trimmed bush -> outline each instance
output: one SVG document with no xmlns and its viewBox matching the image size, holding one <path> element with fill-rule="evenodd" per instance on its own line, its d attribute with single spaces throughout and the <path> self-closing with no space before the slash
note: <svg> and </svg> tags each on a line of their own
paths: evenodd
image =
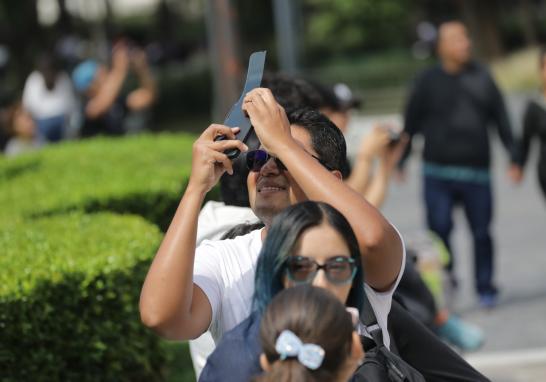
<svg viewBox="0 0 546 382">
<path fill-rule="evenodd" d="M 55 145 L 38 152 L 12 159 L 0 159 L 0 220 L 22 219 L 62 213 L 73 210 L 80 210 L 89 212 L 104 211 L 138 214 L 164 229 L 168 226 L 180 199 L 190 174 L 192 144 L 196 137 L 188 134 L 162 134 L 158 135 L 144 135 L 114 139 L 110 138 L 99 138 Z M 211 195 L 216 198 L 219 192 L 215 191 Z"/>
<path fill-rule="evenodd" d="M 161 380 L 165 357 L 159 338 L 144 328 L 140 321 L 138 307 L 140 289 L 151 260 L 163 236 L 156 227 L 136 216 L 121 216 L 109 213 L 88 214 L 70 213 L 35 220 L 29 223 L 16 222 L 0 228 L 0 270 L 0 333 L 1 338 L 0 367 L 3 381 L 146 381 Z"/>
</svg>

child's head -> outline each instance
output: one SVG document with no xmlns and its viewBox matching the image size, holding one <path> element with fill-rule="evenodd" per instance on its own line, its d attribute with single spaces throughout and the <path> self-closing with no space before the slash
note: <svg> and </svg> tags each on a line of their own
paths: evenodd
<svg viewBox="0 0 546 382">
<path fill-rule="evenodd" d="M 328 204 L 308 201 L 288 207 L 273 220 L 257 263 L 254 302 L 254 308 L 263 311 L 277 293 L 286 288 L 306 283 L 325 288 L 337 296 L 340 302 L 361 310 L 364 296 L 363 275 L 358 244 L 352 228 L 342 214 Z"/>
<path fill-rule="evenodd" d="M 30 140 L 34 138 L 36 133 L 36 126 L 30 114 L 23 108 L 22 103 L 19 101 L 12 105 L 8 111 L 7 121 L 8 131 L 12 136 L 16 136 L 23 139 Z"/>
<path fill-rule="evenodd" d="M 354 330 L 354 320 L 343 304 L 336 297 L 326 290 L 308 285 L 301 285 L 281 291 L 267 308 L 261 322 L 260 337 L 263 351 L 260 362 L 265 372 L 258 380 L 263 382 L 272 381 L 346 381 L 352 375 L 363 355 L 362 347 L 358 336 Z"/>
</svg>

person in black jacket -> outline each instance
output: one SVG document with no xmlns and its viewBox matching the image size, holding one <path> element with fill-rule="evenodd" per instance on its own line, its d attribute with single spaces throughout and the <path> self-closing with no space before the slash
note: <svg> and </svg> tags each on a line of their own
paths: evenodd
<svg viewBox="0 0 546 382">
<path fill-rule="evenodd" d="M 546 48 L 542 48 L 540 55 L 540 75 L 543 85 L 542 91 L 536 94 L 532 99 L 528 101 L 524 117 L 523 126 L 523 136 L 520 145 L 520 154 L 519 161 L 522 170 L 521 177 L 523 174 L 523 169 L 527 161 L 531 142 L 536 137 L 540 141 L 540 147 L 538 165 L 538 176 L 539 182 L 543 195 L 546 201 L 546 85 Z"/>
<path fill-rule="evenodd" d="M 424 136 L 424 195 L 428 227 L 441 238 L 451 253 L 450 234 L 452 227 L 452 208 L 460 202 L 463 206 L 473 235 L 475 263 L 475 285 L 482 307 L 492 307 L 496 304 L 497 290 L 493 282 L 493 242 L 490 231 L 493 209 L 490 164 L 490 145 L 488 135 L 488 127 L 492 122 L 496 127 L 503 144 L 510 154 L 512 162 L 515 163 L 515 147 L 510 125 L 502 96 L 486 68 L 471 60 L 471 44 L 466 28 L 462 23 L 454 21 L 442 24 L 439 29 L 438 46 L 439 64 L 423 72 L 417 79 L 407 105 L 404 131 L 411 137 L 418 133 Z M 508 173 L 514 182 L 518 166 L 512 164 Z M 405 155 L 400 163 L 401 171 L 410 151 L 409 144 Z M 453 270 L 453 258 L 447 268 Z"/>
</svg>

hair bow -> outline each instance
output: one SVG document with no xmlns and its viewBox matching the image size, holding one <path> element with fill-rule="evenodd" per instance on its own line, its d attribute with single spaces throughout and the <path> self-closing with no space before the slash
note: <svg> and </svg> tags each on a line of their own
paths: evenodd
<svg viewBox="0 0 546 382">
<path fill-rule="evenodd" d="M 309 369 L 314 370 L 318 369 L 321 365 L 323 361 L 325 353 L 323 348 L 315 344 L 304 344 L 291 330 L 284 330 L 278 337 L 275 345 L 275 349 L 280 356 L 281 361 L 289 357 L 296 357 L 300 363 Z"/>
</svg>

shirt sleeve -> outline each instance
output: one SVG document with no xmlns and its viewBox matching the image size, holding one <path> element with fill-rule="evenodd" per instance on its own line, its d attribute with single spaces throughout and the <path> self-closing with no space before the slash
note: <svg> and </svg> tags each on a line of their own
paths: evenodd
<svg viewBox="0 0 546 382">
<path fill-rule="evenodd" d="M 536 130 L 537 124 L 535 116 L 533 104 L 529 102 L 526 109 L 524 116 L 523 125 L 523 135 L 519 146 L 518 157 L 518 161 L 519 165 L 523 168 L 527 161 L 532 137 L 536 134 Z"/>
<path fill-rule="evenodd" d="M 205 241 L 196 249 L 195 256 L 193 278 L 193 282 L 204 292 L 208 299 L 212 309 L 212 315 L 211 324 L 217 321 L 218 316 L 225 287 L 222 276 L 221 267 L 221 254 L 219 248 L 209 241 Z"/>
<path fill-rule="evenodd" d="M 425 82 L 424 78 L 427 72 L 420 74 L 414 81 L 409 95 L 404 114 L 404 131 L 408 136 L 409 140 L 402 156 L 398 164 L 398 168 L 402 169 L 410 154 L 412 149 L 412 144 L 413 136 L 419 132 L 423 114 L 423 108 L 425 92 L 423 83 Z"/>
<path fill-rule="evenodd" d="M 492 77 L 487 73 L 488 80 L 490 88 L 491 102 L 491 117 L 495 123 L 500 138 L 504 146 L 510 155 L 512 162 L 517 162 L 517 153 L 511 125 L 508 115 L 503 97 Z"/>
</svg>

